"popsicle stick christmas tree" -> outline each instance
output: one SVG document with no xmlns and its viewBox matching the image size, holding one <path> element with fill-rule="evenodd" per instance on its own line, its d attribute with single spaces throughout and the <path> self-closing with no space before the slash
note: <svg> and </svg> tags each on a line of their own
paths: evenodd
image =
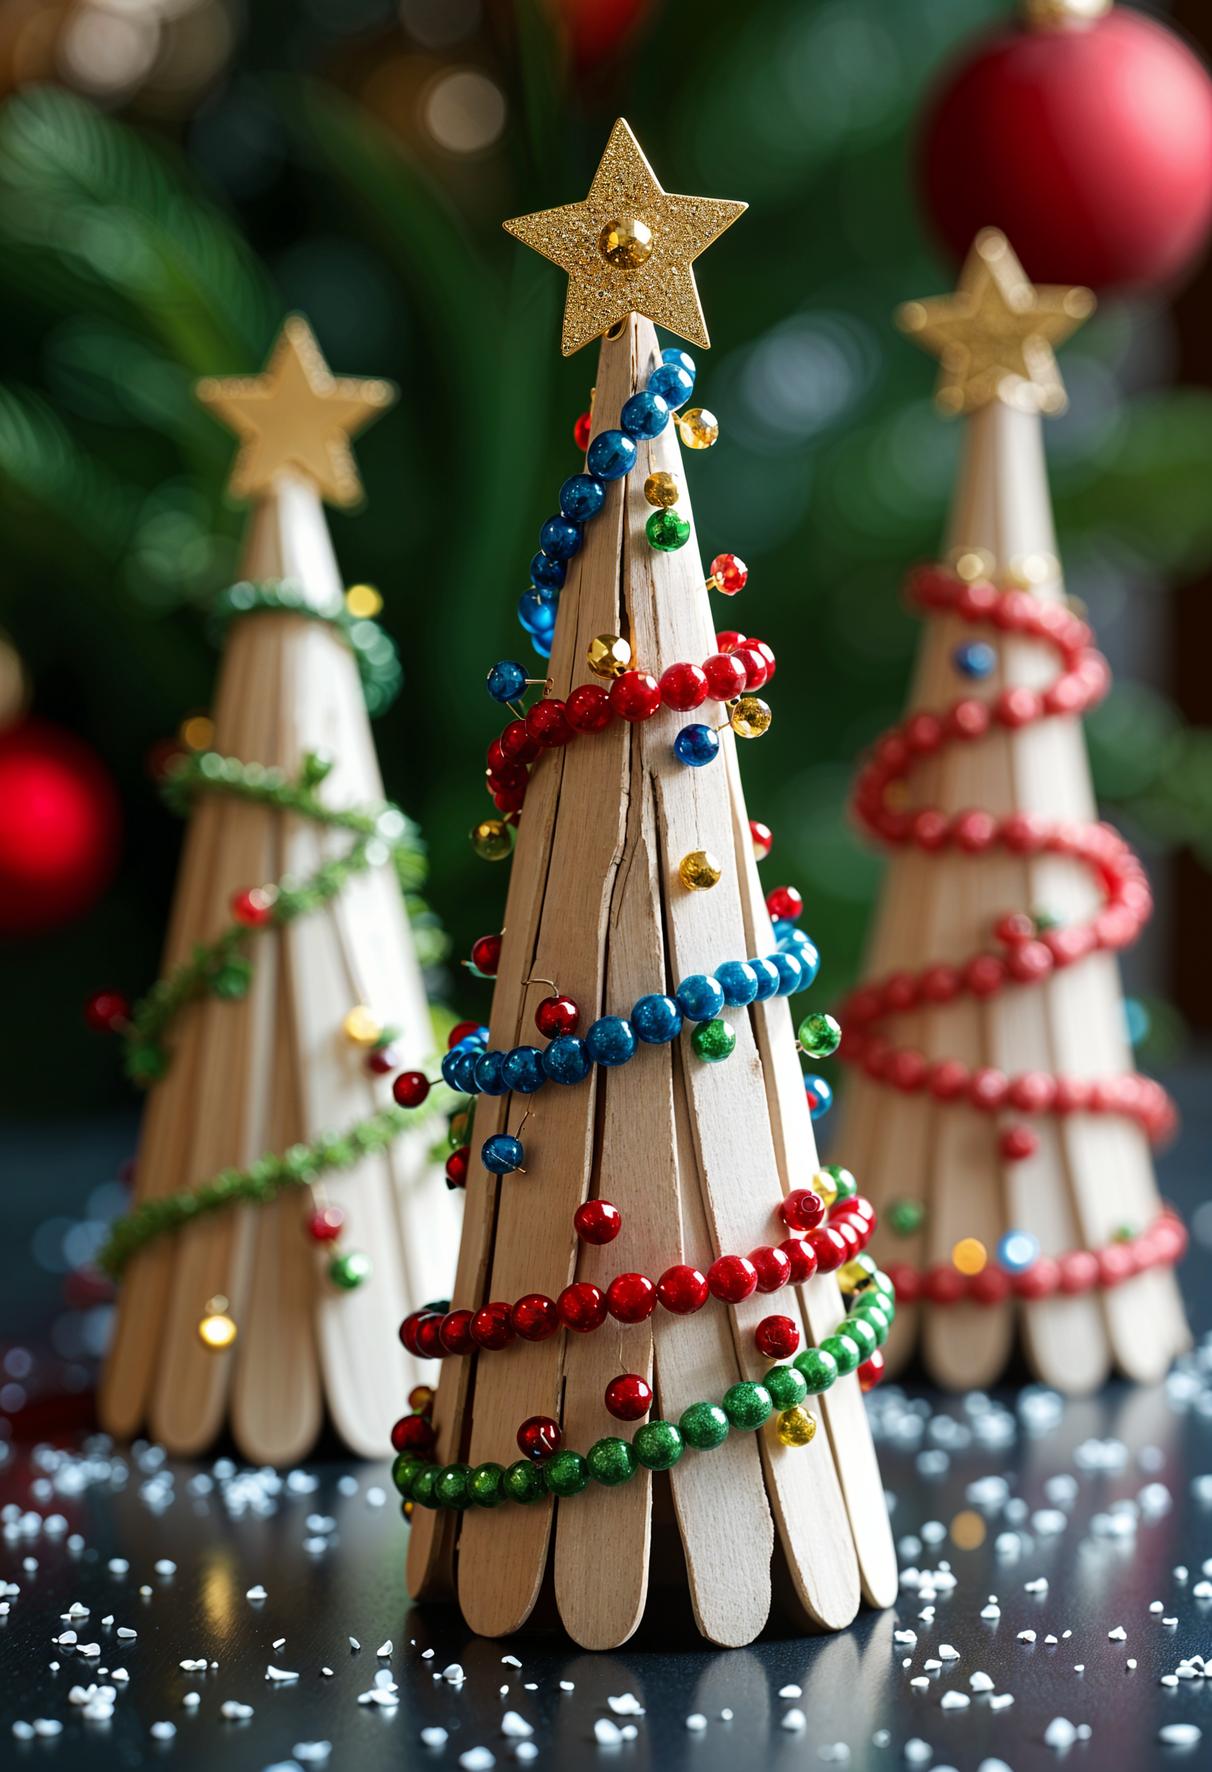
<svg viewBox="0 0 1212 1772">
<path fill-rule="evenodd" d="M 1054 349 L 1094 307 L 1087 290 L 1031 286 L 1004 236 L 990 228 L 976 240 L 955 295 L 907 305 L 900 318 L 909 335 L 942 359 L 938 404 L 967 425 L 945 561 L 910 574 L 909 601 L 926 622 L 909 713 L 875 744 L 856 781 L 857 820 L 891 850 L 863 985 L 843 1008 L 843 1056 L 854 1065 L 842 1129 L 880 1215 L 879 1243 L 902 1303 L 889 1357 L 901 1363 L 917 1340 L 931 1376 L 958 1389 L 987 1384 L 1002 1371 L 1019 1334 L 1033 1370 L 1048 1383 L 1072 1392 L 1094 1388 L 1115 1368 L 1140 1381 L 1158 1378 L 1189 1340 L 1172 1268 L 1186 1245 L 1182 1225 L 1159 1199 L 1149 1146 L 1172 1130 L 1173 1110 L 1161 1087 L 1133 1071 L 1116 953 L 1134 938 L 1151 907 L 1142 867 L 1121 836 L 1097 818 L 1079 717 L 1105 693 L 1109 674 L 1081 612 L 1066 599 L 1055 547 L 1041 421 L 1066 403 Z"/>
<path fill-rule="evenodd" d="M 367 716 L 397 685 L 395 650 L 375 622 L 348 605 L 321 503 L 353 504 L 361 493 L 348 437 L 391 402 L 388 383 L 332 377 L 304 320 L 288 319 L 263 376 L 201 384 L 199 395 L 241 438 L 231 490 L 253 502 L 239 582 L 221 601 L 227 632 L 208 746 L 170 764 L 165 788 L 190 820 L 160 983 L 132 1010 L 108 995 L 93 1010 L 123 1035 L 130 1074 L 149 1089 L 129 1213 L 114 1225 L 101 1259 L 120 1282 L 117 1324 L 99 1398 L 103 1425 L 124 1437 L 146 1427 L 174 1453 L 199 1453 L 229 1427 L 244 1456 L 284 1464 L 308 1452 L 327 1417 L 350 1450 L 372 1456 L 415 1364 L 390 1338 L 401 1308 L 445 1285 L 457 1238 L 457 1208 L 431 1155 L 444 1089 L 404 1107 L 392 1099 L 392 1071 L 429 1063 L 434 1043 L 417 944 L 433 946 L 432 921 L 416 894 L 425 872 L 416 828 L 384 796 Z M 404 893 L 418 917 L 415 940 Z"/>
<path fill-rule="evenodd" d="M 497 812 L 474 827 L 476 849 L 511 868 L 489 1027 L 463 1032 L 442 1064 L 448 1082 L 475 1095 L 463 1236 L 450 1304 L 412 1315 L 400 1329 L 406 1344 L 445 1358 L 435 1398 L 420 1393 L 393 1433 L 396 1478 L 410 1522 L 408 1586 L 421 1599 L 454 1592 L 471 1629 L 497 1636 L 523 1627 L 546 1586 L 570 1636 L 596 1650 L 626 1641 L 652 1601 L 655 1538 L 680 1544 L 680 1574 L 701 1633 L 723 1645 L 749 1642 L 770 1617 L 775 1587 L 798 1628 L 835 1629 L 896 1594 L 895 1555 L 859 1385 L 874 1382 L 895 1304 L 887 1280 L 864 1253 L 871 1213 L 848 1170 L 820 1168 L 787 997 L 812 983 L 818 960 L 789 887 L 761 896 L 756 867 L 770 834 L 749 821 L 736 762 L 737 739 L 761 736 L 773 717 L 760 692 L 775 671 L 769 646 L 715 629 L 712 598 L 745 586 L 743 562 L 721 553 L 704 576 L 678 439 L 690 453 L 715 442 L 717 421 L 692 400 L 696 367 L 683 350 L 659 348 L 652 317 L 706 343 L 690 261 L 743 207 L 664 193 L 625 123 L 617 123 L 587 201 L 505 225 L 570 271 L 565 350 L 602 336 L 585 463 L 561 488 L 559 514 L 545 523 L 519 613 L 543 664 L 496 663 L 487 686 L 516 716 L 488 748 L 488 783 Z M 800 1044 L 820 1056 L 837 1044 L 836 1023 L 818 1010 L 800 1023 Z"/>
</svg>

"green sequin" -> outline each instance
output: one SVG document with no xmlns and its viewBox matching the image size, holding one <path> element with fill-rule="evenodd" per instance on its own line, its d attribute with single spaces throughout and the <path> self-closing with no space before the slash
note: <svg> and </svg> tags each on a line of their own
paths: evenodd
<svg viewBox="0 0 1212 1772">
<path fill-rule="evenodd" d="M 819 1394 L 829 1389 L 839 1376 L 837 1363 L 830 1353 L 816 1347 L 803 1350 L 794 1360 L 794 1366 L 804 1378 L 808 1394 Z"/>
<path fill-rule="evenodd" d="M 808 1393 L 806 1382 L 803 1376 L 794 1365 L 780 1365 L 772 1368 L 765 1374 L 764 1383 L 775 1408 L 782 1412 L 792 1409 L 802 1402 Z"/>
<path fill-rule="evenodd" d="M 679 1460 L 684 1449 L 683 1437 L 676 1425 L 662 1418 L 644 1423 L 633 1436 L 632 1449 L 638 1462 L 654 1472 L 668 1470 Z"/>
<path fill-rule="evenodd" d="M 631 1445 L 618 1437 L 605 1437 L 592 1445 L 586 1455 L 586 1463 L 590 1477 L 603 1486 L 612 1487 L 624 1483 L 635 1473 L 636 1461 Z"/>
<path fill-rule="evenodd" d="M 763 1385 L 755 1382 L 743 1381 L 732 1385 L 722 1398 L 722 1406 L 733 1428 L 752 1432 L 762 1425 L 772 1413 L 773 1403 L 769 1390 Z"/>
<path fill-rule="evenodd" d="M 550 1492 L 561 1497 L 576 1495 L 587 1487 L 589 1479 L 589 1470 L 584 1456 L 572 1450 L 562 1450 L 552 1455 L 543 1465 L 545 1481 Z"/>
<path fill-rule="evenodd" d="M 829 1353 L 837 1364 L 839 1375 L 844 1376 L 855 1371 L 860 1361 L 859 1351 L 854 1342 L 838 1333 L 824 1339 L 820 1344 L 821 1349 Z"/>
<path fill-rule="evenodd" d="M 730 1025 L 721 1019 L 715 1019 L 697 1024 L 691 1036 L 691 1044 L 696 1055 L 704 1062 L 715 1063 L 724 1061 L 733 1053 L 736 1043 L 736 1034 Z"/>
<path fill-rule="evenodd" d="M 711 1449 L 721 1444 L 728 1434 L 729 1422 L 725 1411 L 717 1404 L 705 1401 L 692 1403 L 682 1414 L 678 1424 L 682 1436 L 686 1443 L 697 1450 Z"/>
<path fill-rule="evenodd" d="M 500 1464 L 490 1462 L 477 1466 L 472 1472 L 469 1487 L 471 1502 L 480 1507 L 491 1508 L 501 1505 L 505 1501 L 507 1492 L 504 1487 L 505 1470 Z"/>
</svg>

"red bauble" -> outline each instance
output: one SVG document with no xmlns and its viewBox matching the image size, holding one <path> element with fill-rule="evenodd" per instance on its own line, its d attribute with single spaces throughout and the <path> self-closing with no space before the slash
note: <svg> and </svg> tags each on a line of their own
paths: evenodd
<svg viewBox="0 0 1212 1772">
<path fill-rule="evenodd" d="M 664 1308 L 674 1314 L 689 1314 L 703 1307 L 709 1295 L 708 1281 L 700 1271 L 688 1265 L 680 1264 L 667 1269 L 661 1276 L 657 1284 L 658 1300 Z"/>
<path fill-rule="evenodd" d="M 481 1024 L 476 1021 L 465 1020 L 456 1023 L 449 1033 L 447 1041 L 448 1050 L 452 1049 L 464 1038 L 477 1032 Z"/>
<path fill-rule="evenodd" d="M 706 677 L 709 697 L 722 702 L 731 700 L 746 692 L 748 671 L 745 663 L 733 653 L 717 652 L 706 659 L 702 668 Z"/>
<path fill-rule="evenodd" d="M 573 434 L 574 443 L 579 451 L 583 454 L 587 451 L 592 434 L 592 414 L 587 411 L 579 415 L 574 425 Z"/>
<path fill-rule="evenodd" d="M 420 1072 L 411 1071 L 402 1073 L 393 1081 L 392 1090 L 393 1098 L 398 1105 L 405 1108 L 416 1108 L 426 1100 L 430 1090 L 429 1080 Z"/>
<path fill-rule="evenodd" d="M 340 1236 L 345 1223 L 345 1213 L 339 1205 L 327 1204 L 312 1211 L 307 1221 L 307 1233 L 314 1242 L 323 1243 L 334 1241 Z"/>
<path fill-rule="evenodd" d="M 13 935 L 51 929 L 85 913 L 108 884 L 117 862 L 120 813 L 112 781 L 92 751 L 71 734 L 42 721 L 27 720 L 0 732 L 0 934 Z"/>
<path fill-rule="evenodd" d="M 585 1202 L 575 1210 L 573 1219 L 574 1227 L 579 1238 L 584 1242 L 595 1245 L 603 1245 L 612 1241 L 618 1235 L 621 1228 L 621 1213 L 611 1202 L 600 1199 L 592 1199 Z"/>
<path fill-rule="evenodd" d="M 758 1324 L 754 1332 L 754 1339 L 759 1352 L 770 1359 L 788 1359 L 798 1351 L 800 1340 L 800 1331 L 793 1318 L 783 1315 L 773 1315 L 763 1318 Z"/>
<path fill-rule="evenodd" d="M 654 1311 L 657 1301 L 656 1287 L 648 1277 L 638 1272 L 628 1272 L 616 1276 L 608 1286 L 606 1295 L 609 1314 L 621 1323 L 633 1324 L 646 1320 Z"/>
<path fill-rule="evenodd" d="M 526 713 L 526 725 L 528 733 L 537 743 L 546 748 L 556 748 L 569 742 L 575 733 L 568 719 L 563 699 L 552 697 L 544 697 L 532 705 Z"/>
<path fill-rule="evenodd" d="M 818 1270 L 822 1273 L 835 1272 L 849 1257 L 850 1251 L 848 1242 L 840 1230 L 831 1225 L 821 1225 L 807 1232 L 805 1240 L 811 1247 L 816 1255 Z"/>
<path fill-rule="evenodd" d="M 230 907 L 235 920 L 248 927 L 261 927 L 268 923 L 272 914 L 275 894 L 261 887 L 249 887 L 236 892 L 231 896 Z"/>
<path fill-rule="evenodd" d="M 400 1055 L 397 1049 L 388 1044 L 371 1049 L 367 1054 L 364 1062 L 366 1070 L 373 1075 L 386 1075 L 397 1069 L 400 1062 Z"/>
<path fill-rule="evenodd" d="M 536 1461 L 552 1454 L 559 1448 L 561 1437 L 559 1426 L 554 1419 L 535 1415 L 523 1422 L 517 1430 L 517 1443 L 524 1456 Z"/>
<path fill-rule="evenodd" d="M 707 678 L 701 667 L 689 662 L 680 662 L 669 666 L 662 674 L 659 681 L 660 694 L 665 705 L 677 711 L 686 712 L 699 707 L 707 697 Z"/>
<path fill-rule="evenodd" d="M 723 553 L 713 558 L 710 565 L 710 573 L 715 582 L 715 587 L 727 596 L 735 595 L 744 588 L 748 577 L 748 569 L 744 562 L 737 555 L 730 553 Z"/>
<path fill-rule="evenodd" d="M 557 995 L 543 999 L 535 1011 L 535 1024 L 539 1032 L 549 1039 L 574 1033 L 579 1020 L 579 1007 L 569 998 Z"/>
<path fill-rule="evenodd" d="M 513 1305 L 511 1315 L 511 1324 L 517 1335 L 528 1341 L 540 1341 L 546 1339 L 559 1328 L 560 1318 L 555 1301 L 545 1294 L 533 1293 L 524 1296 Z"/>
<path fill-rule="evenodd" d="M 783 1241 L 779 1246 L 788 1259 L 791 1272 L 791 1284 L 801 1284 L 813 1277 L 817 1270 L 817 1253 L 804 1238 L 791 1237 Z"/>
<path fill-rule="evenodd" d="M 780 1247 L 760 1246 L 750 1251 L 748 1259 L 757 1272 L 757 1291 L 767 1293 L 780 1289 L 792 1279 L 792 1263 Z"/>
<path fill-rule="evenodd" d="M 610 1381 L 605 1390 L 605 1405 L 609 1413 L 617 1419 L 627 1421 L 638 1420 L 648 1412 L 652 1405 L 653 1395 L 651 1387 L 642 1376 L 635 1374 L 620 1374 Z"/>
<path fill-rule="evenodd" d="M 957 258 L 965 256 L 980 228 L 1002 228 L 1032 281 L 1047 283 L 1150 287 L 1175 279 L 1201 251 L 1212 223 L 1212 80 L 1193 52 L 1161 23 L 1121 6 L 1095 22 L 1052 29 L 1001 28 L 979 43 L 951 72 L 926 111 L 919 148 L 921 190 L 933 225 Z"/>
<path fill-rule="evenodd" d="M 441 1338 L 444 1318 L 440 1313 L 430 1312 L 423 1315 L 416 1328 L 416 1354 L 423 1359 L 441 1359 L 447 1351 Z"/>
</svg>

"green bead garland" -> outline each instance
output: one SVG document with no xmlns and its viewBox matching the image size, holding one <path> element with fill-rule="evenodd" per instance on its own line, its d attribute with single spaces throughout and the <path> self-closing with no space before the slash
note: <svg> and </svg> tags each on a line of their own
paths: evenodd
<svg viewBox="0 0 1212 1772">
<path fill-rule="evenodd" d="M 560 1450 L 544 1462 L 543 1469 L 547 1486 L 550 1492 L 562 1498 L 580 1493 L 588 1486 L 590 1472 L 584 1455 L 571 1450 Z"/>
<path fill-rule="evenodd" d="M 805 1380 L 808 1394 L 818 1394 L 829 1389 L 839 1376 L 837 1364 L 832 1355 L 818 1347 L 805 1349 L 795 1359 L 793 1364 Z"/>
<path fill-rule="evenodd" d="M 351 615 L 339 593 L 333 601 L 317 605 L 313 594 L 294 581 L 285 579 L 253 582 L 242 581 L 231 586 L 217 598 L 214 611 L 216 626 L 223 629 L 234 619 L 264 611 L 297 615 L 326 623 L 344 638 L 355 658 L 368 711 L 373 718 L 385 712 L 397 698 L 403 683 L 403 672 L 394 642 L 381 626 L 371 618 Z"/>
<path fill-rule="evenodd" d="M 742 1431 L 754 1431 L 769 1418 L 774 1406 L 770 1391 L 764 1384 L 742 1381 L 729 1388 L 722 1400 L 722 1406 L 732 1428 Z"/>
<path fill-rule="evenodd" d="M 681 1458 L 685 1443 L 679 1429 L 671 1422 L 658 1419 L 643 1424 L 633 1437 L 632 1448 L 639 1463 L 651 1471 L 669 1470 Z"/>
<path fill-rule="evenodd" d="M 603 1486 L 613 1487 L 629 1480 L 635 1471 L 636 1459 L 630 1444 L 618 1437 L 606 1437 L 592 1445 L 586 1457 L 589 1476 Z"/>
</svg>

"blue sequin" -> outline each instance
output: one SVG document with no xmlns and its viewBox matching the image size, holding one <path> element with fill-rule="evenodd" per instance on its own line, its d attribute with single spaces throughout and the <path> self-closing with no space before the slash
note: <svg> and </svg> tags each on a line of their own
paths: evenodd
<svg viewBox="0 0 1212 1772">
<path fill-rule="evenodd" d="M 522 1046 L 510 1050 L 502 1059 L 501 1074 L 507 1088 L 513 1091 L 526 1094 L 533 1093 L 541 1087 L 545 1080 L 540 1049 L 530 1046 Z"/>
<path fill-rule="evenodd" d="M 555 1082 L 568 1085 L 579 1083 L 588 1076 L 591 1068 L 584 1041 L 574 1035 L 559 1035 L 542 1052 L 541 1062 L 545 1075 Z"/>
<path fill-rule="evenodd" d="M 540 547 L 547 557 L 562 560 L 570 558 L 578 552 L 583 542 L 582 525 L 561 514 L 551 517 L 544 522 L 540 530 Z"/>
<path fill-rule="evenodd" d="M 777 995 L 780 976 L 777 968 L 771 960 L 764 958 L 751 958 L 746 963 L 755 975 L 757 987 L 754 1001 L 765 1001 Z"/>
<path fill-rule="evenodd" d="M 756 999 L 758 992 L 758 979 L 751 966 L 743 961 L 728 961 L 717 967 L 715 975 L 723 991 L 726 1004 L 735 1007 L 745 1007 Z"/>
<path fill-rule="evenodd" d="M 670 410 L 666 401 L 657 393 L 649 389 L 634 393 L 623 405 L 620 415 L 620 427 L 631 439 L 650 440 L 655 438 L 663 432 L 669 422 Z"/>
<path fill-rule="evenodd" d="M 605 1016 L 595 1021 L 588 1029 L 585 1036 L 585 1049 L 589 1058 L 595 1063 L 609 1067 L 619 1066 L 629 1061 L 636 1051 L 636 1034 L 627 1020 L 617 1016 Z"/>
<path fill-rule="evenodd" d="M 499 660 L 487 673 L 487 691 L 496 702 L 506 704 L 521 694 L 526 684 L 526 672 L 523 666 L 513 660 Z"/>
<path fill-rule="evenodd" d="M 791 953 L 780 951 L 768 957 L 779 971 L 779 982 L 777 994 L 785 997 L 794 994 L 803 988 L 803 968 L 797 956 Z"/>
<path fill-rule="evenodd" d="M 688 767 L 697 768 L 705 766 L 717 757 L 720 747 L 719 736 L 712 728 L 703 724 L 695 723 L 683 727 L 674 739 L 673 750 L 678 760 Z"/>
<path fill-rule="evenodd" d="M 815 1121 L 828 1113 L 833 1103 L 833 1090 L 829 1083 L 822 1077 L 812 1074 L 805 1074 L 804 1079 L 805 1090 L 810 1099 L 811 1118 Z"/>
<path fill-rule="evenodd" d="M 992 645 L 982 641 L 972 641 L 957 646 L 952 653 L 952 662 L 958 672 L 972 679 L 982 679 L 988 677 L 996 667 L 997 655 Z"/>
<path fill-rule="evenodd" d="M 530 575 L 533 585 L 540 588 L 558 589 L 565 583 L 566 567 L 564 560 L 553 558 L 541 551 L 533 555 L 529 568 Z"/>
<path fill-rule="evenodd" d="M 502 1076 L 503 1055 L 499 1051 L 489 1051 L 480 1055 L 474 1066 L 474 1079 L 478 1093 L 491 1096 L 502 1095 L 509 1092 L 509 1085 Z"/>
<path fill-rule="evenodd" d="M 614 480 L 627 474 L 634 465 L 637 457 L 636 445 L 620 430 L 608 430 L 601 433 L 591 442 L 587 455 L 587 466 L 591 474 L 602 480 Z"/>
<path fill-rule="evenodd" d="M 642 996 L 633 1006 L 630 1017 L 631 1024 L 638 1038 L 645 1043 L 666 1043 L 674 1039 L 681 1030 L 682 1016 L 677 1004 L 671 997 L 658 993 Z"/>
<path fill-rule="evenodd" d="M 672 410 L 677 410 L 689 399 L 694 387 L 694 377 L 679 364 L 664 362 L 650 374 L 647 386 L 649 392 L 660 396 Z"/>
<path fill-rule="evenodd" d="M 560 489 L 559 501 L 561 512 L 569 519 L 582 524 L 600 512 L 605 501 L 606 489 L 602 481 L 589 474 L 577 474 L 566 479 Z"/>
<path fill-rule="evenodd" d="M 497 1174 L 504 1175 L 519 1170 L 524 1158 L 524 1150 L 520 1141 L 515 1137 L 505 1134 L 493 1134 L 485 1140 L 481 1148 L 481 1158 L 486 1168 Z"/>
<path fill-rule="evenodd" d="M 682 1012 L 688 1019 L 700 1022 L 712 1019 L 719 1015 L 724 1006 L 725 996 L 718 979 L 710 975 L 696 974 L 689 976 L 680 983 L 675 993 L 677 1003 Z"/>
</svg>

